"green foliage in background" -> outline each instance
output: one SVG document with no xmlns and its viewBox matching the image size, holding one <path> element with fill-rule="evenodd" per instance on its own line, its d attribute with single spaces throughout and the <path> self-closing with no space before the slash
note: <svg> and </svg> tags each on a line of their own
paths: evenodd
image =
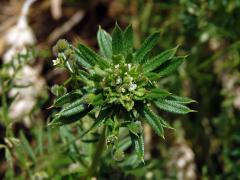
<svg viewBox="0 0 240 180">
<path fill-rule="evenodd" d="M 184 53 L 188 52 L 190 55 L 189 59 L 180 71 L 173 76 L 165 79 L 172 91 L 191 97 L 198 101 L 197 107 L 198 113 L 191 115 L 182 123 L 185 133 L 185 137 L 194 151 L 198 176 L 209 179 L 227 179 L 238 179 L 240 176 L 239 170 L 240 162 L 240 156 L 236 153 L 239 145 L 238 139 L 239 135 L 238 130 L 240 126 L 239 117 L 238 93 L 240 78 L 239 74 L 240 68 L 240 43 L 239 45 L 240 35 L 238 29 L 240 22 L 239 18 L 240 8 L 240 1 L 212 0 L 195 1 L 191 0 L 185 0 L 162 2 L 153 0 L 148 2 L 138 1 L 136 7 L 137 11 L 128 20 L 134 22 L 139 26 L 135 27 L 139 29 L 138 38 L 141 40 L 144 35 L 157 30 L 161 32 L 161 38 L 158 48 L 161 49 L 169 48 L 176 44 L 181 44 L 179 52 Z M 170 146 L 164 146 L 160 149 L 168 149 Z M 131 3 L 124 0 L 125 5 Z"/>
</svg>

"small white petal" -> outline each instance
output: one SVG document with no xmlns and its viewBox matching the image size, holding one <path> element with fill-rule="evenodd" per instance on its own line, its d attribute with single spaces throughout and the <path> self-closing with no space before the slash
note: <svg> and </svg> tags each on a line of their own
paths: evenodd
<svg viewBox="0 0 240 180">
<path fill-rule="evenodd" d="M 121 90 L 123 93 L 126 92 L 125 88 L 121 88 Z"/>
<path fill-rule="evenodd" d="M 122 82 L 122 78 L 120 77 L 118 77 L 116 81 L 116 84 L 121 84 Z"/>
<path fill-rule="evenodd" d="M 129 71 L 131 68 L 131 64 L 127 64 L 128 68 Z"/>
<path fill-rule="evenodd" d="M 127 89 L 130 91 L 134 91 L 137 87 L 137 85 L 135 84 L 130 84 L 129 88 Z"/>
</svg>

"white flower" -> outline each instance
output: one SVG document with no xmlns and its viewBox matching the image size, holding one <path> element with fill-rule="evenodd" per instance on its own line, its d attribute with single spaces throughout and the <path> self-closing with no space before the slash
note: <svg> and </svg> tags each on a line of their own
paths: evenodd
<svg viewBox="0 0 240 180">
<path fill-rule="evenodd" d="M 131 83 L 128 89 L 130 91 L 134 91 L 137 87 L 137 85 L 133 83 Z"/>
<path fill-rule="evenodd" d="M 122 78 L 120 77 L 118 77 L 116 81 L 116 83 L 117 85 L 122 83 Z"/>
<path fill-rule="evenodd" d="M 123 93 L 126 92 L 125 88 L 121 88 L 121 90 Z"/>
<path fill-rule="evenodd" d="M 128 68 L 129 71 L 131 68 L 131 64 L 127 64 Z"/>
<path fill-rule="evenodd" d="M 56 60 L 52 60 L 53 64 L 53 66 L 58 66 L 56 65 L 60 64 L 60 62 L 58 58 Z"/>
<path fill-rule="evenodd" d="M 61 65 L 66 59 L 66 57 L 64 53 L 59 53 L 58 57 L 57 58 L 57 59 L 52 61 L 54 66 Z"/>
</svg>

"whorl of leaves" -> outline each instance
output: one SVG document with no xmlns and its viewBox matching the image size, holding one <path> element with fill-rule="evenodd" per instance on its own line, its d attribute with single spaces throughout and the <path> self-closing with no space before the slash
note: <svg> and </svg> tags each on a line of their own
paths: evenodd
<svg viewBox="0 0 240 180">
<path fill-rule="evenodd" d="M 123 31 L 117 24 L 112 32 L 112 36 L 100 27 L 97 34 L 97 38 L 100 50 L 100 54 L 98 54 L 83 44 L 80 44 L 76 47 L 67 42 L 62 40 L 54 47 L 54 51 L 58 53 L 57 59 L 54 61 L 54 65 L 68 69 L 71 75 L 71 81 L 74 85 L 68 93 L 59 93 L 54 102 L 53 107 L 61 107 L 61 109 L 53 118 L 50 125 L 64 125 L 77 121 L 94 110 L 98 111 L 99 113 L 94 123 L 86 133 L 98 127 L 103 123 L 107 126 L 111 135 L 118 136 L 120 127 L 128 128 L 132 143 L 139 158 L 143 161 L 144 157 L 144 145 L 141 121 L 147 122 L 158 135 L 164 138 L 164 128 L 171 128 L 167 122 L 154 111 L 157 109 L 178 114 L 186 114 L 193 111 L 185 105 L 195 101 L 188 98 L 176 96 L 159 86 L 158 83 L 161 78 L 173 73 L 185 60 L 186 56 L 176 56 L 177 47 L 166 50 L 159 54 L 152 57 L 150 53 L 153 47 L 157 44 L 159 36 L 159 32 L 154 33 L 147 38 L 139 49 L 135 50 L 133 46 L 133 30 L 130 25 Z M 109 140 L 113 145 L 116 141 Z"/>
</svg>

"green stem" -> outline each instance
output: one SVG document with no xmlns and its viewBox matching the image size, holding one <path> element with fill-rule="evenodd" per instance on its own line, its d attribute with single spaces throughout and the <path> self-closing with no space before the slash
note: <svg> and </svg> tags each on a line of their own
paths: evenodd
<svg viewBox="0 0 240 180">
<path fill-rule="evenodd" d="M 4 83 L 5 82 L 1 81 L 2 95 L 1 101 L 2 105 L 2 117 L 3 123 L 7 126 L 9 125 L 8 110 L 7 100 Z"/>
<path fill-rule="evenodd" d="M 95 153 L 93 155 L 91 166 L 90 166 L 88 171 L 87 173 L 87 177 L 91 177 L 94 176 L 98 168 L 102 152 L 103 152 L 105 144 L 105 133 L 106 129 L 104 125 L 104 127 L 98 143 L 96 149 Z"/>
<path fill-rule="evenodd" d="M 7 102 L 7 94 L 5 86 L 4 81 L 1 81 L 2 95 L 1 101 L 2 105 L 2 110 L 1 114 L 3 122 L 4 123 L 6 127 L 6 131 L 5 136 L 6 137 L 12 136 L 13 133 L 12 132 L 11 119 L 10 121 L 8 109 L 9 108 Z"/>
<path fill-rule="evenodd" d="M 0 86 L 2 91 L 1 102 L 2 107 L 0 113 L 0 120 L 1 118 L 3 122 L 2 122 L 6 127 L 6 131 L 4 137 L 9 137 L 13 134 L 12 131 L 11 126 L 11 122 L 8 115 L 9 111 L 8 113 L 7 95 L 7 93 L 4 81 L 3 79 L 0 79 Z M 8 177 L 9 179 L 13 179 L 14 175 L 14 173 L 12 161 L 10 161 L 8 162 L 9 172 L 10 172 Z M 12 156 L 9 148 L 6 145 L 5 153 L 7 157 L 7 152 L 9 152 L 9 156 Z M 11 158 L 12 160 L 12 157 L 8 157 Z"/>
</svg>

